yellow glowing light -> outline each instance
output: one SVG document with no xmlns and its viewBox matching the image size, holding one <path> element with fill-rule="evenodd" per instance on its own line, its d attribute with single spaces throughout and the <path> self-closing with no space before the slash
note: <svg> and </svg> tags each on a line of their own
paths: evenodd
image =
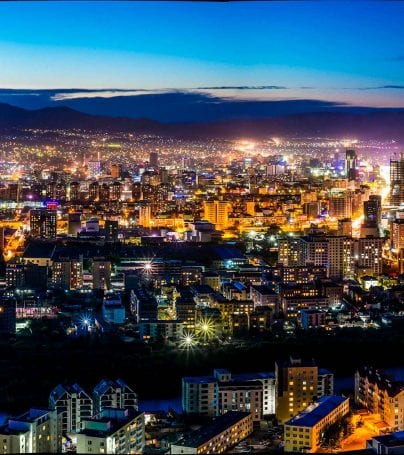
<svg viewBox="0 0 404 455">
<path fill-rule="evenodd" d="M 205 319 L 201 319 L 197 325 L 197 333 L 203 337 L 203 338 L 207 339 L 211 338 L 214 334 L 214 324 L 212 320 L 207 318 L 203 318 Z"/>
<path fill-rule="evenodd" d="M 196 346 L 197 342 L 194 335 L 193 334 L 189 332 L 185 332 L 183 336 L 181 338 L 179 345 L 180 347 L 188 350 L 191 349 Z"/>
</svg>

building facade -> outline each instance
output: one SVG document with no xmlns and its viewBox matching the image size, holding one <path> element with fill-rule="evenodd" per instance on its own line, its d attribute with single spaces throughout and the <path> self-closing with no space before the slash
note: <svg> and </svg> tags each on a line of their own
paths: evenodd
<svg viewBox="0 0 404 455">
<path fill-rule="evenodd" d="M 324 429 L 341 419 L 349 412 L 349 398 L 333 395 L 322 397 L 293 418 L 284 423 L 284 452 L 315 452 L 319 447 Z"/>
</svg>

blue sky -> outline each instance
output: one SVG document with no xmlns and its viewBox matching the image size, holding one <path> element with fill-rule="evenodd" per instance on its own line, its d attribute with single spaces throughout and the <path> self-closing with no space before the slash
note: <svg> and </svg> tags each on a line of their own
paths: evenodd
<svg viewBox="0 0 404 455">
<path fill-rule="evenodd" d="M 178 2 L 8 2 L 0 3 L 0 88 L 110 88 L 160 90 L 164 89 L 193 90 L 210 93 L 217 96 L 259 100 L 299 99 L 318 99 L 364 106 L 404 107 L 404 2 L 242 2 L 218 3 Z M 254 87 L 250 90 L 230 87 Z"/>
</svg>

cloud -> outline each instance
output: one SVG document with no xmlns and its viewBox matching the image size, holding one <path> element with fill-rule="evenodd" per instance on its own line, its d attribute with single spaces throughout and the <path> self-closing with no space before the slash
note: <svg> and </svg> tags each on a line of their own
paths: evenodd
<svg viewBox="0 0 404 455">
<path fill-rule="evenodd" d="M 284 86 L 270 85 L 265 85 L 263 86 L 220 86 L 202 87 L 198 87 L 195 89 L 200 90 L 284 90 L 289 88 Z"/>
<path fill-rule="evenodd" d="M 54 101 L 59 101 L 71 99 L 82 98 L 94 98 L 96 97 L 111 98 L 119 96 L 135 96 L 139 95 L 150 94 L 163 93 L 165 90 L 154 90 L 138 89 L 132 90 L 110 89 L 105 89 L 101 90 L 94 90 L 66 91 L 56 93 L 50 97 Z"/>
<path fill-rule="evenodd" d="M 359 88 L 359 90 L 372 90 L 389 89 L 404 89 L 404 85 L 382 85 L 384 86 L 366 87 Z"/>
</svg>

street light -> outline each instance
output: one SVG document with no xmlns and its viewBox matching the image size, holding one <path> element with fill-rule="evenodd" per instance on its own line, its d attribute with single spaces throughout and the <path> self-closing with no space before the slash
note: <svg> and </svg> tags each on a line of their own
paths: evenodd
<svg viewBox="0 0 404 455">
<path fill-rule="evenodd" d="M 181 338 L 180 342 L 180 346 L 181 348 L 189 350 L 196 346 L 197 343 L 195 337 L 192 333 L 186 332 Z"/>
<path fill-rule="evenodd" d="M 198 325 L 199 327 L 199 334 L 202 335 L 205 340 L 210 338 L 213 337 L 214 333 L 214 324 L 212 320 L 207 318 L 205 318 L 200 320 Z"/>
</svg>

